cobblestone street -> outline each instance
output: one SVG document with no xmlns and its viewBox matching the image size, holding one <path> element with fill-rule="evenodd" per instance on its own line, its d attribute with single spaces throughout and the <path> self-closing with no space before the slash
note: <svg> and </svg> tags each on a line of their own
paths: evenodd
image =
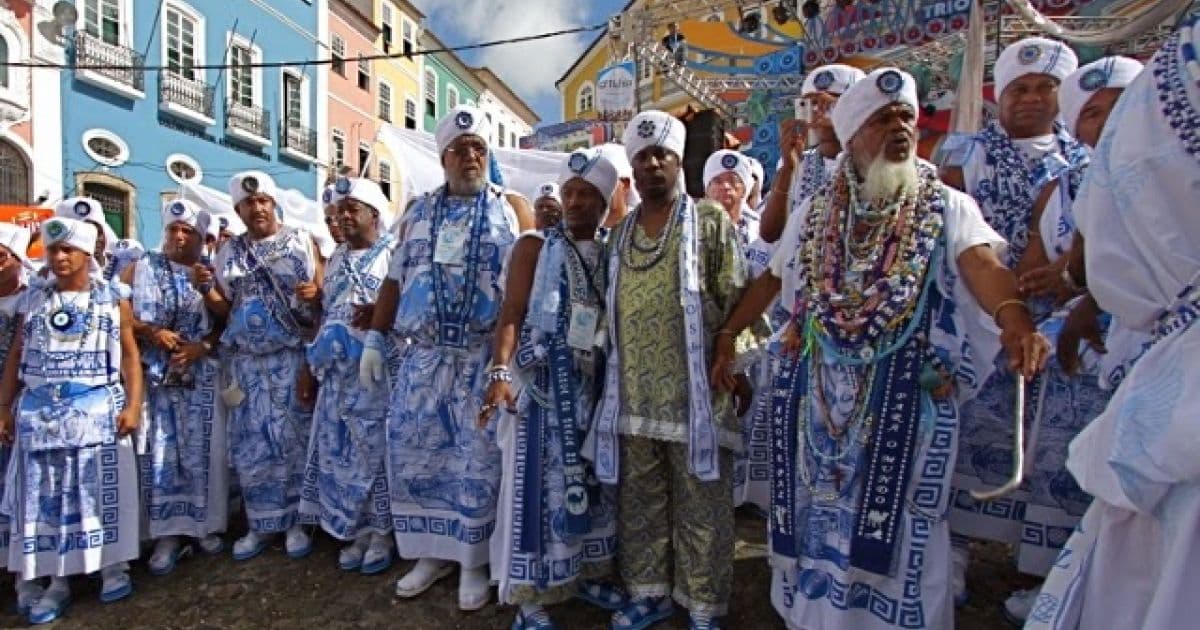
<svg viewBox="0 0 1200 630">
<path fill-rule="evenodd" d="M 312 556 L 297 562 L 284 556 L 281 540 L 256 559 L 236 564 L 227 551 L 219 556 L 194 556 L 183 559 L 174 573 L 167 577 L 151 577 L 141 561 L 133 571 L 135 594 L 123 602 L 104 606 L 98 602 L 99 580 L 73 579 L 74 601 L 63 619 L 48 627 L 66 629 L 136 628 L 173 629 L 276 629 L 317 628 L 327 630 L 358 628 L 396 628 L 498 630 L 509 628 L 514 609 L 493 604 L 474 614 L 459 613 L 456 606 L 456 574 L 441 582 L 416 601 L 400 601 L 393 596 L 394 581 L 413 563 L 400 562 L 384 575 L 368 577 L 344 573 L 336 568 L 337 544 L 326 536 L 318 536 Z M 761 519 L 739 513 L 739 543 L 729 629 L 783 629 L 768 600 L 769 572 L 765 562 Z M 976 561 L 967 577 L 974 597 L 958 614 L 958 628 L 965 630 L 1005 630 L 1012 627 L 999 616 L 999 605 L 1013 588 L 1028 588 L 1034 581 L 1017 575 L 1003 547 L 989 544 L 975 548 Z M 608 613 L 577 601 L 551 609 L 557 622 L 566 629 L 606 629 Z M 12 613 L 14 604 L 11 586 L 6 585 L 1 600 L 0 628 L 26 627 L 26 621 Z M 681 613 L 661 628 L 686 628 L 686 617 Z"/>
</svg>

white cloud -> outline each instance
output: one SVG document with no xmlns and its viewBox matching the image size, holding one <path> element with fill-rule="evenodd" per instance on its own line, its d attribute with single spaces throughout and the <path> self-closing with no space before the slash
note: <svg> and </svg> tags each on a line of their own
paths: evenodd
<svg viewBox="0 0 1200 630">
<path fill-rule="evenodd" d="M 468 44 L 537 34 L 589 25 L 588 4 L 577 0 L 457 0 L 450 2 L 443 0 L 419 0 L 415 3 L 429 15 L 429 23 L 439 38 L 448 46 Z M 478 61 L 477 65 L 487 66 L 509 85 L 518 95 L 528 102 L 558 93 L 554 84 L 596 35 L 595 31 L 526 42 L 509 44 L 483 49 L 471 57 Z"/>
</svg>

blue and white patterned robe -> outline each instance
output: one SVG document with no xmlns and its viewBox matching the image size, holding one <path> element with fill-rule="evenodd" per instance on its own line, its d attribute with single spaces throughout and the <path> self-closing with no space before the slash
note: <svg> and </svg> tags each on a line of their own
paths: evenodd
<svg viewBox="0 0 1200 630">
<path fill-rule="evenodd" d="M 167 373 L 170 353 L 152 344 L 145 344 L 142 351 L 146 388 L 144 411 L 145 452 L 140 456 L 142 500 L 147 519 L 147 533 L 152 538 L 175 535 L 199 538 L 225 531 L 228 514 L 228 471 L 225 410 L 219 395 L 219 361 L 213 356 L 203 357 L 186 369 L 193 383 L 191 387 L 163 386 L 163 376 Z M 191 268 L 170 261 L 162 253 L 152 252 L 135 263 L 132 293 L 134 315 L 139 321 L 179 333 L 186 343 L 197 343 L 213 332 L 213 322 L 202 295 L 190 283 Z"/>
<path fill-rule="evenodd" d="M 24 338 L 20 375 L 24 388 L 18 400 L 16 418 L 17 434 L 0 511 L 9 517 L 13 543 L 8 549 L 8 568 L 21 579 L 89 573 L 137 558 L 139 551 L 139 524 L 137 466 L 131 437 L 117 437 L 116 416 L 126 403 L 120 372 L 121 361 L 119 300 L 128 297 L 123 285 L 109 284 L 94 276 L 91 292 L 58 293 L 53 287 L 26 290 L 18 310 L 25 315 Z M 71 311 L 75 323 L 63 333 L 50 327 L 51 315 L 61 307 Z"/>
<path fill-rule="evenodd" d="M 954 609 L 949 586 L 950 552 L 947 503 L 959 429 L 959 403 L 974 394 L 983 376 L 971 357 L 995 352 L 992 339 L 977 337 L 980 310 L 962 280 L 955 262 L 959 253 L 978 245 L 1002 246 L 1003 240 L 984 223 L 970 198 L 947 189 L 940 263 L 927 271 L 930 282 L 926 289 L 929 343 L 953 376 L 955 396 L 935 401 L 927 391 L 919 388 L 920 408 L 911 460 L 899 464 L 907 467 L 907 484 L 901 490 L 893 548 L 894 562 L 885 575 L 850 564 L 860 516 L 869 511 L 864 505 L 870 461 L 867 446 L 877 436 L 852 433 L 839 439 L 830 437 L 815 401 L 805 397 L 811 409 L 797 408 L 808 420 L 795 424 L 796 434 L 788 435 L 786 419 L 772 413 L 772 508 L 769 519 L 773 576 L 770 600 L 789 628 L 951 628 Z M 853 407 L 863 368 L 839 363 L 827 354 L 820 367 L 832 418 L 845 427 L 846 413 Z M 781 300 L 790 310 L 806 283 L 793 251 L 780 250 L 770 268 L 782 282 Z M 794 440 L 795 468 L 779 465 L 787 440 Z M 835 462 L 827 461 L 831 453 L 844 454 Z M 799 388 L 805 393 L 810 382 L 806 377 Z"/>
<path fill-rule="evenodd" d="M 1071 378 L 1053 359 L 1045 372 L 1027 387 L 1026 418 L 1035 428 L 1027 438 L 1032 448 L 1025 485 L 1013 494 L 984 504 L 971 498 L 969 490 L 1002 485 L 1011 474 L 1013 436 L 1012 425 L 1016 380 L 1006 367 L 1007 356 L 1002 353 L 994 358 L 997 369 L 976 399 L 963 404 L 961 445 L 956 466 L 952 518 L 954 533 L 1019 545 L 1016 562 L 1021 572 L 1044 576 L 1090 501 L 1065 468 L 1068 443 L 1104 409 L 1110 395 L 1100 388 L 1095 369 Z M 977 139 L 962 169 L 967 189 L 977 200 L 986 219 L 1011 243 L 1027 243 L 1032 207 L 1015 208 L 1022 173 L 1007 174 L 1001 148 Z M 1078 156 L 1083 148 L 1061 132 L 1057 138 L 1010 141 L 1024 159 L 1030 178 L 1058 156 Z M 1029 302 L 1039 329 L 1054 341 L 1066 315 L 1056 311 L 1051 301 L 1040 297 Z M 1057 178 L 1060 187 L 1050 198 L 1072 199 L 1082 176 L 1082 164 L 1074 158 L 1069 166 L 1064 157 Z M 1043 233 L 1051 260 L 1063 240 Z M 1010 266 L 1016 266 L 1024 247 L 1009 252 L 1002 260 Z M 1041 188 L 1032 182 L 1026 186 L 1034 200 Z"/>
<path fill-rule="evenodd" d="M 20 291 L 8 296 L 0 297 L 0 366 L 6 361 L 14 339 L 20 315 L 18 310 L 24 290 L 23 286 Z M 10 539 L 9 518 L 0 512 L 0 568 L 6 566 L 8 556 Z M 8 468 L 11 446 L 0 444 L 0 498 L 3 494 L 5 479 L 3 475 Z"/>
<path fill-rule="evenodd" d="M 493 574 L 498 581 L 501 601 L 508 603 L 527 603 L 513 599 L 514 589 L 522 588 L 544 591 L 585 578 L 588 565 L 601 567 L 613 559 L 616 548 L 616 487 L 598 484 L 589 462 L 579 459 L 585 470 L 587 532 L 571 532 L 568 528 L 567 481 L 562 422 L 557 413 L 549 333 L 540 329 L 527 314 L 515 358 L 522 386 L 517 401 L 518 416 L 502 412 L 497 432 L 504 455 L 504 477 L 501 491 L 497 533 L 493 540 Z M 570 253 L 561 232 L 552 232 L 546 240 L 556 239 L 557 246 L 543 245 L 538 263 L 538 276 L 545 275 L 553 296 L 559 296 L 561 277 L 568 276 L 570 298 L 531 295 L 529 311 L 540 308 L 550 299 L 568 310 L 564 320 L 570 322 L 568 305 L 578 300 L 595 306 L 601 298 L 591 296 L 588 285 L 562 270 Z M 572 360 L 570 375 L 575 396 L 573 429 L 580 452 L 591 424 L 603 360 L 599 352 L 585 353 L 570 349 Z M 595 272 L 604 262 L 603 245 L 594 241 L 576 243 L 589 268 Z M 526 510 L 522 507 L 533 504 L 527 493 L 536 486 L 541 510 Z M 592 280 L 603 297 L 606 275 L 601 270 Z M 530 435 L 532 426 L 540 427 L 537 435 Z"/>
<path fill-rule="evenodd" d="M 296 390 L 297 377 L 305 361 L 305 328 L 312 325 L 312 310 L 295 299 L 295 285 L 313 280 L 317 258 L 309 234 L 283 225 L 276 235 L 254 242 L 246 235 L 235 236 L 219 250 L 215 263 L 218 284 L 233 304 L 221 340 L 230 382 L 244 391 L 245 399 L 227 410 L 230 458 L 240 484 L 251 530 L 262 533 L 281 532 L 296 524 L 312 412 L 300 404 Z M 252 255 L 247 256 L 247 245 L 252 246 Z"/>
<path fill-rule="evenodd" d="M 734 454 L 733 489 L 735 506 L 749 503 L 765 511 L 769 504 L 769 415 L 759 411 L 763 392 L 770 388 L 771 357 L 766 339 L 761 339 L 762 346 L 752 353 L 753 359 L 745 366 L 747 375 L 754 389 L 754 400 L 741 419 L 742 438 L 746 450 Z M 739 237 L 747 258 L 750 279 L 756 278 L 766 271 L 775 250 L 775 244 L 767 243 L 759 237 L 760 214 L 743 205 L 741 217 L 736 226 Z M 782 323 L 778 321 L 782 316 L 786 322 L 786 314 L 777 298 L 767 310 L 773 326 Z"/>
<path fill-rule="evenodd" d="M 315 340 L 307 349 L 308 362 L 320 385 L 315 408 L 300 508 L 302 523 L 318 525 L 339 540 L 352 540 L 365 534 L 390 532 L 392 528 L 385 463 L 388 390 L 384 387 L 370 389 L 359 386 L 359 367 L 366 331 L 351 327 L 355 306 L 374 304 L 387 273 L 396 243 L 393 235 L 383 234 L 369 249 L 351 250 L 344 243 L 336 249 L 325 268 L 323 322 Z"/>
<path fill-rule="evenodd" d="M 443 188 L 415 202 L 400 220 L 401 244 L 394 255 L 388 277 L 398 282 L 400 295 L 392 329 L 393 342 L 407 339 L 389 372 L 394 375 L 387 423 L 388 473 L 394 527 L 400 556 L 408 558 L 442 558 L 472 569 L 488 563 L 488 541 L 494 529 L 501 462 L 493 428 L 478 429 L 476 425 L 484 386 L 483 371 L 490 359 L 492 336 L 501 305 L 505 263 L 519 231 L 516 216 L 498 187 L 489 186 L 481 212 L 475 199 L 447 198 L 444 210 L 437 210 Z M 480 227 L 477 274 L 467 278 L 464 265 L 436 264 L 434 231 L 452 224 L 467 226 L 477 220 Z M 439 308 L 450 314 L 466 297 L 471 300 L 461 332 L 462 344 L 439 343 Z M 441 284 L 454 298 L 435 295 L 435 274 Z M 470 296 L 464 296 L 466 286 L 474 287 Z M 443 212 L 444 221 L 434 221 Z"/>
</svg>

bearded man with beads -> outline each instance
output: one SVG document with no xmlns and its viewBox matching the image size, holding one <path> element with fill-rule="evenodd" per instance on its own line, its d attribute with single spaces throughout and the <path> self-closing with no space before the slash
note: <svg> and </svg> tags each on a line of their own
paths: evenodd
<svg viewBox="0 0 1200 630">
<path fill-rule="evenodd" d="M 945 517 L 958 428 L 958 402 L 973 395 L 970 357 L 991 356 L 973 343 L 996 338 L 975 335 L 980 309 L 990 313 L 1004 332 L 1000 340 L 1012 359 L 1008 367 L 1031 377 L 1046 359 L 1049 344 L 1035 329 L 1027 311 L 1018 307 L 1016 278 L 997 258 L 1005 242 L 986 224 L 972 199 L 941 184 L 933 167 L 915 157 L 918 102 L 914 78 L 895 68 L 879 68 L 851 87 L 831 112 L 837 135 L 848 151 L 832 180 L 805 205 L 808 221 L 798 239 L 781 242 L 766 280 L 754 283 L 719 334 L 711 377 L 718 386 L 729 387 L 733 348 L 728 339 L 756 320 L 778 292 L 791 315 L 772 387 L 770 548 L 773 570 L 771 601 L 790 629 L 952 627 L 949 527 Z"/>
<path fill-rule="evenodd" d="M 534 226 L 527 202 L 488 181 L 490 148 L 485 137 L 488 122 L 482 109 L 459 105 L 437 124 L 435 136 L 447 183 L 413 202 L 398 222 L 399 243 L 379 292 L 360 362 L 360 381 L 365 388 L 391 387 L 386 426 L 388 478 L 394 531 L 400 556 L 419 560 L 396 584 L 397 597 L 417 597 L 460 565 L 458 607 L 469 612 L 484 607 L 491 596 L 488 575 L 489 541 L 495 527 L 502 461 L 493 430 L 476 426 L 489 369 L 492 337 L 500 310 L 507 259 L 520 231 Z"/>
</svg>

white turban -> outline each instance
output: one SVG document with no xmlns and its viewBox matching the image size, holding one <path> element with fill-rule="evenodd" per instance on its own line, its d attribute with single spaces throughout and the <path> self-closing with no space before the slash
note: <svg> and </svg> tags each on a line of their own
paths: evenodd
<svg viewBox="0 0 1200 630">
<path fill-rule="evenodd" d="M 371 207 L 378 212 L 380 226 L 386 226 L 390 224 L 391 218 L 391 204 L 377 183 L 365 178 L 353 178 L 339 177 L 333 185 L 334 191 L 334 204 L 344 199 L 353 199 Z"/>
<path fill-rule="evenodd" d="M 29 230 L 22 226 L 11 223 L 4 222 L 0 224 L 0 244 L 10 250 L 25 267 L 30 267 L 30 262 L 27 255 L 28 246 L 31 239 L 31 234 Z"/>
<path fill-rule="evenodd" d="M 59 216 L 51 219 L 41 225 L 41 234 L 44 247 L 44 259 L 49 262 L 49 247 L 58 244 L 64 244 L 89 254 L 89 268 L 93 273 L 100 272 L 100 267 L 95 258 L 94 253 L 97 235 L 97 229 L 93 224 L 87 221 L 73 219 Z"/>
<path fill-rule="evenodd" d="M 534 199 L 534 204 L 543 198 L 549 198 L 561 205 L 562 203 L 559 185 L 553 182 L 547 182 L 540 185 L 535 198 Z"/>
<path fill-rule="evenodd" d="M 855 84 L 840 98 L 832 110 L 831 117 L 839 142 L 844 146 L 848 146 L 850 141 L 866 121 L 881 108 L 894 103 L 904 104 L 919 112 L 919 101 L 917 95 L 915 79 L 907 73 L 894 67 L 883 67 L 873 71 Z"/>
<path fill-rule="evenodd" d="M 600 147 L 593 147 L 574 151 L 569 157 L 565 169 L 559 179 L 560 188 L 570 180 L 578 177 L 593 185 L 601 194 L 607 206 L 611 202 L 611 198 L 618 181 L 621 176 L 619 166 L 612 161 L 613 153 Z"/>
<path fill-rule="evenodd" d="M 828 64 L 815 69 L 807 75 L 802 86 L 801 95 L 807 95 L 816 92 L 824 92 L 835 95 L 842 95 L 853 85 L 866 76 L 863 71 L 855 67 L 843 64 Z"/>
<path fill-rule="evenodd" d="M 434 132 L 439 156 L 443 154 L 452 142 L 463 135 L 477 135 L 486 142 L 485 132 L 487 123 L 486 115 L 482 110 L 472 106 L 460 105 L 447 114 L 437 125 Z"/>
<path fill-rule="evenodd" d="M 336 188 L 335 184 L 330 184 L 323 189 L 321 200 L 321 207 L 336 206 L 342 197 L 336 192 Z"/>
<path fill-rule="evenodd" d="M 1064 79 L 1058 93 L 1060 114 L 1070 134 L 1075 135 L 1078 119 L 1083 109 L 1096 92 L 1105 88 L 1126 88 L 1144 68 L 1143 63 L 1127 57 L 1113 56 L 1099 59 L 1079 68 Z"/>
<path fill-rule="evenodd" d="M 683 158 L 686 139 L 686 130 L 683 122 L 662 111 L 649 110 L 640 113 L 633 118 L 625 129 L 622 140 L 625 148 L 627 158 L 632 161 L 633 157 L 647 147 L 660 146 L 675 153 L 678 157 Z"/>
<path fill-rule="evenodd" d="M 1028 74 L 1043 74 L 1051 76 L 1061 81 L 1078 68 L 1078 60 L 1074 52 L 1064 43 L 1039 37 L 1032 37 L 1021 40 L 1010 45 L 1001 52 L 994 65 L 995 94 L 997 101 L 1010 83 L 1019 78 Z"/>
<path fill-rule="evenodd" d="M 135 239 L 118 239 L 116 257 L 122 260 L 136 260 L 141 258 L 145 252 L 145 248 L 140 242 Z M 207 211 L 201 211 L 206 215 Z"/>
<path fill-rule="evenodd" d="M 62 200 L 56 207 L 55 216 L 90 222 L 101 229 L 105 237 L 105 254 L 112 254 L 115 250 L 117 236 L 105 218 L 102 206 L 97 200 L 87 197 L 73 197 Z M 95 246 L 89 246 L 86 251 L 92 252 Z"/>
<path fill-rule="evenodd" d="M 210 214 L 191 201 L 180 199 L 175 199 L 164 204 L 161 211 L 161 218 L 164 231 L 173 223 L 180 222 L 191 227 L 204 236 L 208 231 L 211 218 Z"/>
<path fill-rule="evenodd" d="M 727 172 L 733 172 L 739 177 L 744 186 L 743 201 L 748 197 L 752 184 L 753 169 L 750 158 L 732 150 L 725 149 L 716 152 L 709 156 L 704 166 L 703 173 L 703 183 L 706 190 L 714 179 Z"/>
<path fill-rule="evenodd" d="M 275 182 L 269 175 L 260 171 L 247 171 L 234 175 L 229 181 L 229 192 L 236 213 L 238 204 L 252 195 L 260 193 L 270 197 L 274 200 L 278 200 L 278 190 Z"/>
</svg>

